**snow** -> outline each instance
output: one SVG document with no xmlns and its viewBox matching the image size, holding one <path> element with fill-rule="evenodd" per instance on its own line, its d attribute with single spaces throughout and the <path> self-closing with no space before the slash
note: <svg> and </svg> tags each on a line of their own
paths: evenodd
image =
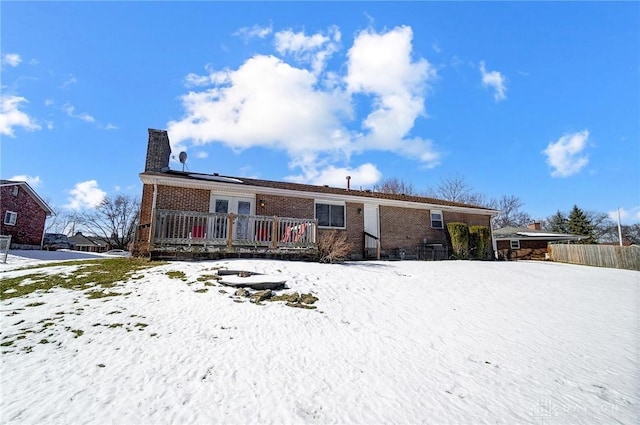
<svg viewBox="0 0 640 425">
<path fill-rule="evenodd" d="M 198 262 L 172 262 L 149 269 L 113 290 L 127 295 L 89 300 L 82 292 L 60 289 L 1 301 L 1 339 L 15 342 L 2 348 L 0 420 L 3 424 L 63 423 L 136 424 L 248 423 L 471 424 L 483 423 L 526 424 L 635 424 L 640 422 L 640 306 L 640 272 L 541 262 L 398 261 L 394 262 L 358 262 L 334 265 L 262 260 L 231 260 Z M 260 306 L 233 296 L 233 288 L 206 285 L 197 278 L 221 267 L 287 277 L 288 292 L 312 293 L 319 298 L 314 310 L 287 307 L 283 302 L 263 302 Z M 26 274 L 9 266 L 0 273 L 0 279 Z M 184 271 L 185 279 L 169 278 L 167 271 Z"/>
</svg>

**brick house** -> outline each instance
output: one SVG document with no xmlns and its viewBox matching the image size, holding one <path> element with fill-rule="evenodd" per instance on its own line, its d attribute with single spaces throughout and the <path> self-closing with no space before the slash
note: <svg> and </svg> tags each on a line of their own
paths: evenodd
<svg viewBox="0 0 640 425">
<path fill-rule="evenodd" d="M 171 152 L 167 131 L 150 129 L 145 169 L 140 175 L 143 185 L 139 227 L 136 234 L 133 252 L 158 257 L 165 253 L 191 253 L 183 255 L 210 258 L 214 252 L 289 252 L 293 250 L 314 249 L 319 237 L 332 230 L 347 234 L 352 259 L 388 257 L 434 258 L 447 248 L 446 223 L 455 221 L 490 227 L 490 219 L 499 211 L 480 207 L 430 198 L 350 189 L 348 178 L 344 188 L 273 181 L 171 170 L 168 165 Z"/>
<path fill-rule="evenodd" d="M 46 218 L 54 213 L 42 198 L 24 181 L 18 181 L 0 180 L 0 215 L 2 219 L 0 226 L 0 235 L 11 235 L 11 249 L 37 249 L 41 248 Z"/>
<path fill-rule="evenodd" d="M 564 242 L 569 243 L 578 241 L 584 238 L 583 236 L 568 234 L 555 233 L 542 230 L 539 222 L 529 224 L 527 228 L 506 227 L 499 229 L 493 231 L 493 242 L 497 258 L 502 259 L 540 260 L 547 258 L 548 248 L 549 243 L 553 243 Z"/>
<path fill-rule="evenodd" d="M 99 238 L 95 237 L 87 236 L 83 235 L 82 232 L 76 232 L 76 234 L 68 238 L 69 242 L 71 242 L 73 246 L 73 250 L 87 252 L 97 252 L 99 253 L 107 251 L 109 247 L 108 244 Z"/>
</svg>

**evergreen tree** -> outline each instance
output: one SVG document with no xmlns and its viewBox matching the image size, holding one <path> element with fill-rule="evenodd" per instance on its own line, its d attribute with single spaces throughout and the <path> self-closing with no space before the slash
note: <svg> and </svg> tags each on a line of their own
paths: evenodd
<svg viewBox="0 0 640 425">
<path fill-rule="evenodd" d="M 576 205 L 574 205 L 568 217 L 568 221 L 567 226 L 570 234 L 581 235 L 585 237 L 582 242 L 591 244 L 596 243 L 594 232 L 594 228 L 590 220 L 584 212 Z"/>
<path fill-rule="evenodd" d="M 558 210 L 554 215 L 548 218 L 547 226 L 549 231 L 556 233 L 570 233 L 568 226 L 568 220 L 562 212 Z"/>
</svg>

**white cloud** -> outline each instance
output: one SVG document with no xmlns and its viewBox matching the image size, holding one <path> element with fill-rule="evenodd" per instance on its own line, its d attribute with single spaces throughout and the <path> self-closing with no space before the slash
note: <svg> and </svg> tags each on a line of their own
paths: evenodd
<svg viewBox="0 0 640 425">
<path fill-rule="evenodd" d="M 497 101 L 506 100 L 506 79 L 500 72 L 496 71 L 492 71 L 488 72 L 485 67 L 485 62 L 481 60 L 480 65 L 480 70 L 482 77 L 482 83 L 484 87 L 489 87 L 495 89 L 494 95 L 494 99 Z"/>
<path fill-rule="evenodd" d="M 106 130 L 115 130 L 119 128 L 117 126 L 110 123 L 109 123 L 104 126 L 105 131 Z"/>
<path fill-rule="evenodd" d="M 622 208 L 621 207 L 619 211 L 620 215 L 620 220 L 622 224 L 636 224 L 640 223 L 640 205 L 628 209 Z M 613 221 L 617 223 L 618 219 L 618 210 L 614 210 L 612 211 L 608 211 L 608 215 Z"/>
<path fill-rule="evenodd" d="M 275 47 L 278 52 L 283 55 L 291 54 L 298 62 L 311 64 L 314 74 L 319 74 L 324 68 L 328 59 L 338 50 L 341 37 L 338 27 L 334 26 L 328 29 L 327 35 L 318 33 L 308 36 L 301 32 L 294 32 L 291 30 L 286 30 L 275 33 Z"/>
<path fill-rule="evenodd" d="M 336 166 L 336 162 L 348 163 L 352 154 L 373 150 L 391 151 L 416 160 L 427 166 L 437 165 L 439 155 L 433 148 L 431 141 L 410 135 L 417 118 L 425 115 L 425 93 L 436 72 L 426 60 L 412 58 L 412 30 L 408 27 L 398 27 L 386 32 L 363 31 L 357 35 L 342 67 L 337 67 L 344 75 L 324 70 L 325 60 L 339 47 L 340 33 L 336 26 L 324 32 L 310 35 L 288 31 L 279 32 L 274 36 L 276 49 L 282 54 L 293 55 L 295 66 L 276 56 L 258 54 L 248 59 L 236 69 L 217 70 L 209 68 L 207 75 L 190 74 L 185 78 L 187 85 L 200 87 L 180 97 L 185 114 L 182 119 L 169 122 L 167 126 L 174 151 L 186 150 L 185 145 L 223 144 L 236 152 L 256 146 L 287 152 L 291 168 L 301 171 L 295 178 L 316 181 L 322 167 Z M 365 112 L 360 117 L 354 107 L 355 99 L 364 102 L 358 107 Z M 366 181 L 371 182 L 376 173 L 370 174 Z"/>
<path fill-rule="evenodd" d="M 100 189 L 96 180 L 90 180 L 78 183 L 69 192 L 71 196 L 67 198 L 69 203 L 65 205 L 65 208 L 76 210 L 86 208 L 94 208 L 100 205 L 106 196 L 106 192 Z"/>
<path fill-rule="evenodd" d="M 46 99 L 44 102 L 45 106 L 51 106 L 55 104 L 55 101 L 52 99 Z"/>
<path fill-rule="evenodd" d="M 15 181 L 23 181 L 29 184 L 32 188 L 36 188 L 42 184 L 42 181 L 39 176 L 17 175 L 8 179 L 8 180 Z"/>
<path fill-rule="evenodd" d="M 552 168 L 551 176 L 555 177 L 567 177 L 577 173 L 588 164 L 589 160 L 587 155 L 582 155 L 586 147 L 589 135 L 588 129 L 583 131 L 564 135 L 554 142 L 550 143 L 543 152 L 547 157 L 547 162 Z"/>
<path fill-rule="evenodd" d="M 353 45 L 349 52 L 348 73 L 345 78 L 348 92 L 356 94 L 361 93 L 373 96 L 373 110 L 362 123 L 365 133 L 358 136 L 353 150 L 360 151 L 375 149 L 394 151 L 419 160 L 429 167 L 437 164 L 439 154 L 432 149 L 432 142 L 418 137 L 407 138 L 417 118 L 425 114 L 425 93 L 429 83 L 437 77 L 435 69 L 424 59 L 412 61 L 412 42 L 413 34 L 411 28 L 405 26 L 396 28 L 386 33 L 380 34 L 369 31 L 364 31 L 357 35 Z"/>
<path fill-rule="evenodd" d="M 14 130 L 15 127 L 21 127 L 29 131 L 39 130 L 41 127 L 26 113 L 20 110 L 21 103 L 28 103 L 26 98 L 18 96 L 4 96 L 0 98 L 0 134 L 11 137 L 15 137 Z"/>
<path fill-rule="evenodd" d="M 356 168 L 340 167 L 336 167 L 332 165 L 327 166 L 320 170 L 312 167 L 305 170 L 305 174 L 292 176 L 288 176 L 286 180 L 294 182 L 321 185 L 328 185 L 334 187 L 346 188 L 346 177 L 351 176 L 350 184 L 352 189 L 357 189 L 370 187 L 381 179 L 382 173 L 378 170 L 376 166 L 370 163 L 365 163 Z"/>
<path fill-rule="evenodd" d="M 17 67 L 22 61 L 22 60 L 19 54 L 13 53 L 6 53 L 2 58 L 2 64 L 4 64 L 8 65 L 12 67 Z"/>
<path fill-rule="evenodd" d="M 272 33 L 272 27 L 271 25 L 263 27 L 258 25 L 254 25 L 250 27 L 243 27 L 237 30 L 233 35 L 239 36 L 247 40 L 251 38 L 264 38 Z"/>
<path fill-rule="evenodd" d="M 84 113 L 76 114 L 75 111 L 75 107 L 69 104 L 64 104 L 63 109 L 69 117 L 76 118 L 86 122 L 92 123 L 95 122 L 95 118 L 89 114 L 88 113 Z"/>
<path fill-rule="evenodd" d="M 77 83 L 77 79 L 72 75 L 69 75 L 69 78 L 63 82 L 61 88 L 66 88 L 73 84 Z"/>
<path fill-rule="evenodd" d="M 208 158 L 209 154 L 207 152 L 203 151 L 198 151 L 197 153 L 196 151 L 195 157 L 198 159 L 204 159 Z"/>
</svg>

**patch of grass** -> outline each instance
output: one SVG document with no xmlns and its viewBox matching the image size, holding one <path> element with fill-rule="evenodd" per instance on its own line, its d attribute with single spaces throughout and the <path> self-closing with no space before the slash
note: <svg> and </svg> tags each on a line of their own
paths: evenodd
<svg viewBox="0 0 640 425">
<path fill-rule="evenodd" d="M 83 335 L 84 333 L 84 331 L 79 329 L 75 330 L 71 330 L 71 332 L 75 334 L 75 338 L 77 338 Z"/>
<path fill-rule="evenodd" d="M 88 299 L 94 299 L 125 295 L 129 295 L 132 293 L 107 292 L 100 290 L 93 290 L 86 293 Z"/>
<path fill-rule="evenodd" d="M 109 328 L 119 328 L 123 327 L 123 324 L 121 323 L 114 323 L 107 326 Z"/>
<path fill-rule="evenodd" d="M 38 342 L 41 344 L 47 344 L 51 342 L 46 339 L 43 339 Z"/>
<path fill-rule="evenodd" d="M 147 327 L 149 325 L 145 323 L 137 323 L 133 326 L 137 327 L 141 328 L 139 329 L 141 330 Z"/>
<path fill-rule="evenodd" d="M 22 276 L 4 279 L 0 280 L 0 301 L 28 295 L 37 291 L 48 291 L 53 288 L 62 288 L 76 290 L 83 290 L 90 286 L 104 289 L 111 288 L 122 282 L 129 280 L 136 273 L 141 270 L 165 264 L 137 258 L 117 258 L 113 259 L 101 259 L 52 263 L 26 268 L 30 270 L 64 266 L 78 266 L 74 271 L 55 274 L 50 274 L 38 272 Z"/>
<path fill-rule="evenodd" d="M 206 288 L 200 288 L 202 289 L 198 289 L 193 292 L 200 293 L 205 293 L 209 290 Z"/>
<path fill-rule="evenodd" d="M 35 302 L 33 303 L 27 304 L 26 307 L 34 307 L 46 304 L 43 302 Z"/>
<path fill-rule="evenodd" d="M 5 347 L 13 345 L 13 342 L 15 341 L 10 340 L 2 343 L 0 343 L 0 347 Z"/>
<path fill-rule="evenodd" d="M 186 280 L 186 276 L 184 272 L 180 271 L 168 271 L 165 273 L 169 278 L 173 279 L 177 279 Z"/>
</svg>

